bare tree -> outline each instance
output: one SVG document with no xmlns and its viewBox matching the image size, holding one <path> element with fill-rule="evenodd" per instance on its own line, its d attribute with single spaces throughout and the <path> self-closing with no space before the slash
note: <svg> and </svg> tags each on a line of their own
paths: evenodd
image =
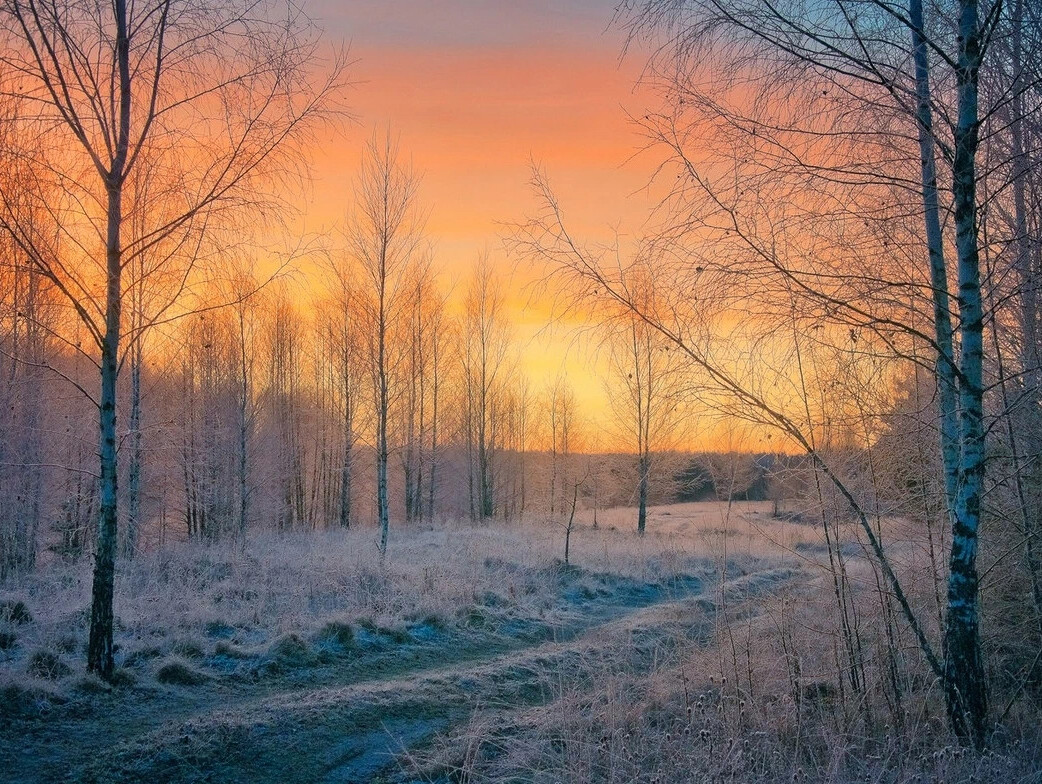
<svg viewBox="0 0 1042 784">
<path fill-rule="evenodd" d="M 445 394 L 447 358 L 453 344 L 452 322 L 447 317 L 447 294 L 442 292 L 434 295 L 425 328 L 429 331 L 430 371 L 430 428 L 428 481 L 426 514 L 429 521 L 434 521 L 442 444 L 441 441 L 443 408 L 442 403 Z"/>
<path fill-rule="evenodd" d="M 505 449 L 509 451 L 511 459 L 509 468 L 503 472 L 510 487 L 503 515 L 508 519 L 523 519 L 527 507 L 528 495 L 527 472 L 530 466 L 527 459 L 530 448 L 530 419 L 532 403 L 528 379 L 522 375 L 516 385 L 511 385 L 512 389 L 507 392 L 505 408 L 506 432 L 504 440 Z"/>
<path fill-rule="evenodd" d="M 255 398 L 255 358 L 257 343 L 257 327 L 258 285 L 248 270 L 238 270 L 231 280 L 232 296 L 234 303 L 233 318 L 236 400 L 236 467 L 237 491 L 237 529 L 241 547 L 245 546 L 250 514 L 250 501 L 252 494 L 250 479 L 251 451 L 256 422 L 257 410 Z"/>
<path fill-rule="evenodd" d="M 661 60 L 675 113 L 651 121 L 653 135 L 672 147 L 682 168 L 681 179 L 706 198 L 705 206 L 720 219 L 713 227 L 807 298 L 835 321 L 877 333 L 901 354 L 912 336 L 932 345 L 939 400 L 939 431 L 948 508 L 952 526 L 943 673 L 949 716 L 956 735 L 982 746 L 987 730 L 987 693 L 980 643 L 977 559 L 984 471 L 984 326 L 977 183 L 981 126 L 998 106 L 980 108 L 979 83 L 990 62 L 986 57 L 1002 14 L 1002 4 L 963 0 L 935 4 L 928 19 L 919 0 L 907 5 L 882 1 L 766 4 L 753 0 L 711 0 L 682 3 L 638 0 L 625 5 L 637 30 L 669 29 L 671 58 Z M 749 202 L 748 182 L 736 177 L 728 186 L 704 162 L 696 166 L 690 151 L 687 106 L 738 145 L 756 151 L 749 169 L 759 169 L 758 182 L 774 176 L 773 192 L 788 203 L 773 201 L 769 217 Z M 918 189 L 919 235 L 863 237 L 852 242 L 855 221 L 892 231 L 900 222 L 892 206 L 908 204 Z M 897 247 L 910 255 L 911 280 L 896 266 L 866 264 L 872 246 L 890 256 Z M 794 239 L 800 224 L 804 249 L 816 244 L 817 251 L 796 264 L 792 246 L 779 251 L 778 238 Z M 929 301 L 931 318 L 926 330 L 902 306 L 914 297 Z M 709 61 L 726 78 L 721 89 L 709 88 L 700 71 Z M 751 82 L 758 97 L 744 102 L 733 89 L 739 81 Z M 957 288 L 949 287 L 946 256 L 954 252 Z M 825 245 L 848 250 L 819 264 L 830 255 L 821 252 Z M 953 231 L 945 237 L 942 210 L 951 216 Z M 942 178 L 937 171 L 937 154 L 948 167 Z M 1014 89 L 999 98 L 999 106 L 1017 93 Z M 714 220 L 695 219 L 703 228 Z M 852 293 L 869 290 L 864 300 Z"/>
<path fill-rule="evenodd" d="M 509 334 L 504 315 L 504 297 L 489 257 L 486 253 L 479 259 L 466 293 L 462 331 L 464 373 L 469 411 L 468 442 L 473 444 L 473 460 L 469 475 L 476 503 L 472 510 L 474 517 L 490 520 L 496 513 L 496 460 L 502 437 L 500 432 L 504 385 L 509 371 L 508 363 Z"/>
<path fill-rule="evenodd" d="M 377 482 L 377 506 L 381 556 L 386 554 L 390 513 L 388 481 L 389 445 L 389 425 L 392 407 L 399 403 L 404 357 L 402 331 L 408 292 L 407 276 L 418 248 L 422 223 L 416 204 L 417 179 L 410 167 L 400 161 L 398 143 L 388 131 L 383 134 L 374 134 L 367 145 L 355 190 L 355 212 L 348 231 L 349 253 L 359 267 L 361 280 L 357 289 L 356 303 L 367 343 L 366 349 L 373 394 Z"/>
<path fill-rule="evenodd" d="M 0 269 L 0 283 L 3 293 L 0 297 L 0 388 L 6 402 L 0 414 L 0 485 L 8 502 L 0 513 L 0 580 L 32 570 L 36 565 L 41 519 L 45 513 L 43 492 L 45 452 L 43 441 L 46 411 L 43 403 L 47 369 L 55 342 L 51 334 L 58 325 L 54 314 L 55 292 L 33 266 L 24 263 L 19 250 L 7 247 L 7 261 Z"/>
<path fill-rule="evenodd" d="M 354 311 L 354 293 L 349 275 L 340 275 L 339 268 L 335 272 L 335 291 L 329 319 L 329 334 L 336 391 L 334 398 L 341 427 L 342 449 L 337 510 L 338 525 L 343 528 L 349 528 L 352 522 L 354 451 L 358 436 L 358 415 L 359 398 L 362 393 L 362 370 L 364 359 L 361 355 L 361 342 Z"/>
<path fill-rule="evenodd" d="M 679 372 L 678 353 L 658 332 L 628 310 L 623 310 L 617 318 L 607 320 L 609 358 L 614 377 L 622 393 L 609 395 L 617 419 L 622 422 L 626 440 L 635 447 L 637 456 L 637 534 L 644 535 L 646 527 L 648 496 L 655 454 L 677 445 L 681 420 L 678 416 L 685 377 Z M 631 294 L 646 312 L 654 312 L 657 305 L 652 261 L 640 259 L 634 264 L 629 283 Z"/>
<path fill-rule="evenodd" d="M 436 448 L 439 386 L 445 323 L 445 298 L 439 290 L 432 255 L 425 253 L 417 259 L 408 275 L 410 281 L 406 307 L 407 326 L 401 338 L 407 342 L 403 399 L 400 425 L 404 487 L 405 517 L 408 522 L 423 518 L 432 492 L 428 485 L 436 479 L 434 464 Z"/>
<path fill-rule="evenodd" d="M 550 459 L 549 491 L 548 495 L 549 513 L 552 519 L 557 513 L 564 514 L 567 504 L 567 490 L 570 484 L 571 470 L 571 457 L 573 449 L 577 414 L 574 393 L 563 370 L 547 388 L 545 400 L 547 443 Z M 558 490 L 561 494 L 558 500 Z"/>
<path fill-rule="evenodd" d="M 282 170 L 317 118 L 324 112 L 340 76 L 339 65 L 327 77 L 313 82 L 309 76 L 318 49 L 310 22 L 295 9 L 256 3 L 244 8 L 182 0 L 153 0 L 139 5 L 117 0 L 107 6 L 10 0 L 0 8 L 8 96 L 16 102 L 17 120 L 6 136 L 6 161 L 27 171 L 39 194 L 48 183 L 66 198 L 44 205 L 68 240 L 60 256 L 54 244 L 41 242 L 23 224 L 26 193 L 4 189 L 0 196 L 0 223 L 36 267 L 67 299 L 93 340 L 99 372 L 100 515 L 88 652 L 88 668 L 106 677 L 112 673 L 112 594 L 118 517 L 116 395 L 123 337 L 132 342 L 136 334 L 124 332 L 124 271 L 138 256 L 163 248 L 165 257 L 186 258 L 176 250 L 195 245 L 208 224 L 225 219 L 233 208 L 259 203 L 270 190 L 272 172 Z M 139 165 L 161 171 L 168 190 L 141 231 L 131 234 L 127 219 L 138 207 L 131 179 Z M 180 288 L 153 315 L 153 322 L 174 316 Z"/>
</svg>

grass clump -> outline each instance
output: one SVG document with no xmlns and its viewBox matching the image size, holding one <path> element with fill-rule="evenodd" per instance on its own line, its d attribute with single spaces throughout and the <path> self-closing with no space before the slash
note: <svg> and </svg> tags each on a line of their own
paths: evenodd
<svg viewBox="0 0 1042 784">
<path fill-rule="evenodd" d="M 323 642 L 333 643 L 346 650 L 353 647 L 355 640 L 354 628 L 349 622 L 341 620 L 332 620 L 325 623 L 317 633 L 316 639 Z"/>
<path fill-rule="evenodd" d="M 16 599 L 5 599 L 0 601 L 0 619 L 19 625 L 31 623 L 33 621 L 33 617 L 27 606 L 22 600 Z"/>
<path fill-rule="evenodd" d="M 40 649 L 33 652 L 27 660 L 27 672 L 32 676 L 49 680 L 59 680 L 71 674 L 73 669 L 56 653 L 46 649 Z"/>
<path fill-rule="evenodd" d="M 109 682 L 114 688 L 124 688 L 136 685 L 137 681 L 137 677 L 134 672 L 125 667 L 116 667 L 113 672 Z"/>
<path fill-rule="evenodd" d="M 108 693 L 112 691 L 112 685 L 93 674 L 89 673 L 77 680 L 74 686 L 75 690 L 81 693 L 92 695 Z"/>
<path fill-rule="evenodd" d="M 250 653 L 233 642 L 228 640 L 220 640 L 215 645 L 215 655 L 222 656 L 232 659 L 246 659 L 251 657 Z"/>
<path fill-rule="evenodd" d="M 17 643 L 17 635 L 14 631 L 6 630 L 0 630 L 0 651 L 13 649 Z"/>
<path fill-rule="evenodd" d="M 390 638 L 393 643 L 401 645 L 409 643 L 413 641 L 412 637 L 406 629 L 395 627 L 385 627 L 381 629 L 381 633 Z"/>
<path fill-rule="evenodd" d="M 156 670 L 155 677 L 158 682 L 169 685 L 194 686 L 201 685 L 209 680 L 209 676 L 197 669 L 187 660 L 177 657 L 168 657 Z"/>
<path fill-rule="evenodd" d="M 268 650 L 269 657 L 282 667 L 293 668 L 310 666 L 316 663 L 316 656 L 307 642 L 299 634 L 289 633 L 278 638 L 271 644 Z"/>
<path fill-rule="evenodd" d="M 403 629 L 390 627 L 379 625 L 370 618 L 363 618 L 358 622 L 358 626 L 362 629 L 373 635 L 390 639 L 394 644 L 405 644 L 413 640 L 407 631 Z"/>
<path fill-rule="evenodd" d="M 72 654 L 76 653 L 80 646 L 80 641 L 75 635 L 67 634 L 58 638 L 55 643 L 56 647 L 62 652 L 68 654 Z"/>
<path fill-rule="evenodd" d="M 429 627 L 433 629 L 440 630 L 446 629 L 447 625 L 444 617 L 435 613 L 428 613 L 418 619 L 418 625 Z"/>
<path fill-rule="evenodd" d="M 491 625 L 492 621 L 491 615 L 486 609 L 476 606 L 468 608 L 461 608 L 459 615 L 464 625 L 473 628 L 485 628 Z"/>
<path fill-rule="evenodd" d="M 176 656 L 188 659 L 201 659 L 205 657 L 205 652 L 201 644 L 195 640 L 188 638 L 183 638 L 175 641 L 171 647 L 171 652 Z"/>
<path fill-rule="evenodd" d="M 27 718 L 45 714 L 52 706 L 65 702 L 65 698 L 52 687 L 36 682 L 30 682 L 17 676 L 0 682 L 0 718 Z"/>
<path fill-rule="evenodd" d="M 147 645 L 131 651 L 126 655 L 124 662 L 127 666 L 138 666 L 150 660 L 158 658 L 162 655 L 162 651 L 158 646 L 152 645 Z"/>
</svg>

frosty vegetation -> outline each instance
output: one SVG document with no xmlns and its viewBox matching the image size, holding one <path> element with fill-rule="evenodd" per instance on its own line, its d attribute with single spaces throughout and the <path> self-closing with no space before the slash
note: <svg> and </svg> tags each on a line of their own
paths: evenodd
<svg viewBox="0 0 1042 784">
<path fill-rule="evenodd" d="M 1042 468 L 1042 303 L 1042 17 L 1029 0 L 782 0 L 625 0 L 611 19 L 646 63 L 647 112 L 632 119 L 659 166 L 649 189 L 661 198 L 639 233 L 605 244 L 577 235 L 550 171 L 532 169 L 530 215 L 514 216 L 459 282 L 452 280 L 426 225 L 422 180 L 392 128 L 369 130 L 338 230 L 322 238 L 297 236 L 296 210 L 307 186 L 309 146 L 348 126 L 350 67 L 306 14 L 306 4 L 0 0 L 0 464 L 0 775 L 12 781 L 489 782 L 1028 782 L 1042 777 Z M 576 329 L 576 343 L 602 371 L 609 411 L 585 411 L 567 373 L 537 381 L 523 360 L 517 283 L 552 327 Z"/>
</svg>

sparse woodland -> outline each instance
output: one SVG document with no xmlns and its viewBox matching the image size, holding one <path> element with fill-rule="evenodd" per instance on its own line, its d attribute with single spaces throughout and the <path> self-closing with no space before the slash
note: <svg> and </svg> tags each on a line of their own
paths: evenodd
<svg viewBox="0 0 1042 784">
<path fill-rule="evenodd" d="M 528 215 L 508 215 L 484 252 L 449 267 L 429 226 L 422 176 L 394 128 L 352 124 L 352 58 L 328 40 L 302 2 L 0 0 L 0 714 L 0 779 L 13 781 L 748 782 L 1036 782 L 1042 777 L 1042 11 L 1030 0 L 624 0 L 606 18 L 641 63 L 647 108 L 631 120 L 645 156 L 653 157 L 655 203 L 637 233 L 587 238 L 549 168 L 531 167 Z M 363 151 L 353 181 L 343 183 L 343 221 L 318 237 L 300 230 L 312 149 L 332 136 Z M 532 371 L 526 307 L 574 339 L 598 370 L 608 408 L 591 411 L 564 367 L 549 376 Z"/>
</svg>

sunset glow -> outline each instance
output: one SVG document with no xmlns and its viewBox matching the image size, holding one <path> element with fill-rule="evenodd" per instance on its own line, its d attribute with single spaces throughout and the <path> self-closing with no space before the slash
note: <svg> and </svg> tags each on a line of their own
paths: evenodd
<svg viewBox="0 0 1042 784">
<path fill-rule="evenodd" d="M 565 369 L 587 413 L 600 418 L 605 412 L 603 365 L 566 328 L 546 329 L 547 301 L 529 287 L 530 274 L 507 256 L 502 242 L 510 224 L 522 221 L 536 206 L 529 184 L 532 164 L 544 167 L 567 205 L 572 223 L 587 239 L 608 242 L 618 233 L 638 231 L 653 203 L 647 192 L 655 162 L 629 117 L 650 100 L 638 87 L 643 61 L 638 51 L 620 58 L 625 35 L 611 24 L 610 7 L 592 0 L 522 3 L 457 0 L 447 3 L 369 1 L 356 3 L 321 2 L 315 14 L 331 36 L 349 42 L 354 85 L 346 99 L 357 121 L 332 140 L 319 139 L 315 149 L 314 196 L 307 209 L 309 227 L 334 226 L 349 208 L 350 185 L 370 129 L 388 127 L 400 135 L 402 148 L 421 176 L 420 199 L 429 209 L 428 230 L 434 243 L 437 261 L 454 280 L 462 280 L 478 255 L 487 251 L 509 284 L 512 315 L 522 346 L 522 362 L 536 390 Z"/>
<path fill-rule="evenodd" d="M 1042 782 L 1042 16 L 1033 0 L 0 0 L 0 777 L 6 783 L 497 784 Z"/>
</svg>

